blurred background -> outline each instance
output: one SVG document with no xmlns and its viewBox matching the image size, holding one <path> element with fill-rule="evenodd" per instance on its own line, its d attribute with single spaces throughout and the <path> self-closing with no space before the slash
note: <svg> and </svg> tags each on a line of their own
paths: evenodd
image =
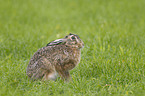
<svg viewBox="0 0 145 96">
<path fill-rule="evenodd" d="M 134 42 L 135 38 L 139 38 L 145 36 L 144 33 L 145 30 L 144 25 L 145 15 L 144 10 L 144 6 L 145 2 L 142 0 L 139 1 L 137 0 L 128 1 L 130 0 L 120 0 L 122 1 L 114 0 L 71 0 L 26 0 L 28 1 L 22 0 L 0 0 L 0 42 L 4 48 L 9 47 L 10 44 L 15 42 L 17 47 L 22 44 L 24 48 L 27 46 L 35 47 L 39 48 L 45 45 L 49 42 L 58 38 L 61 38 L 70 33 L 78 34 L 88 46 L 92 46 L 88 44 L 98 43 L 98 40 L 102 40 L 100 42 L 104 39 L 111 40 L 115 43 L 121 42 L 121 43 L 128 42 Z M 128 39 L 131 38 L 131 40 Z"/>
</svg>

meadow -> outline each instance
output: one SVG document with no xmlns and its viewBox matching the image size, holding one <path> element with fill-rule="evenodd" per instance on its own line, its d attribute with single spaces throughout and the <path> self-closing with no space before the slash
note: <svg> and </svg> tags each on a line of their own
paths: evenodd
<svg viewBox="0 0 145 96">
<path fill-rule="evenodd" d="M 145 0 L 0 0 L 0 96 L 144 96 L 145 94 L 145 10 Z M 43 82 L 38 80 L 38 81 L 33 82 L 27 77 L 26 73 L 26 69 L 30 59 L 36 51 L 40 48 L 45 46 L 49 42 L 56 39 L 62 38 L 69 33 L 73 33 L 79 35 L 83 41 L 85 45 L 81 52 L 82 52 L 81 61 L 78 66 L 71 71 L 72 81 L 68 83 L 64 83 L 59 77 L 56 81 L 47 81 Z"/>
</svg>

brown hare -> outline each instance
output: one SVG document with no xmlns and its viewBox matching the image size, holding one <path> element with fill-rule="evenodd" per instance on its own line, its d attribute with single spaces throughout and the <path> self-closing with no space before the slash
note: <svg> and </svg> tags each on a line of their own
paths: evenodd
<svg viewBox="0 0 145 96">
<path fill-rule="evenodd" d="M 51 42 L 47 44 L 47 46 L 40 49 L 35 53 L 31 59 L 27 68 L 27 75 L 33 80 L 41 79 L 44 80 L 56 80 L 58 74 L 60 76 L 62 80 L 69 81 L 71 78 L 69 72 L 69 70 L 73 69 L 80 61 L 81 55 L 81 48 L 83 48 L 84 44 L 82 40 L 80 39 L 78 35 L 72 34 L 70 32 L 70 34 L 61 39 L 58 39 Z"/>
</svg>

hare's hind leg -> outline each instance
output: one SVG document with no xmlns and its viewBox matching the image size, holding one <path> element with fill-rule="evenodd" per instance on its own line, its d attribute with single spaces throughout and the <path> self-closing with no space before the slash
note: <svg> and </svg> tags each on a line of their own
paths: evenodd
<svg viewBox="0 0 145 96">
<path fill-rule="evenodd" d="M 52 73 L 54 69 L 50 62 L 49 63 L 49 59 L 48 61 L 45 57 L 42 57 L 42 58 L 38 60 L 35 64 L 32 65 L 34 66 L 31 66 L 33 70 L 33 73 L 31 74 L 33 74 L 31 78 L 32 78 L 32 80 L 42 79 L 43 80 L 51 80 L 55 78 L 53 77 L 52 79 L 52 76 L 48 76 L 51 74 L 49 73 Z"/>
<path fill-rule="evenodd" d="M 33 80 L 42 79 L 43 75 L 44 77 L 45 71 L 41 70 L 42 69 L 37 69 L 36 73 L 33 73 L 32 77 L 30 78 Z"/>
</svg>

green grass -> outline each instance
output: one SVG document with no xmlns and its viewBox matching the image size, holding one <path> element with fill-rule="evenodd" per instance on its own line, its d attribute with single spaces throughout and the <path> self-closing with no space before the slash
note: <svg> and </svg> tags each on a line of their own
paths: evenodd
<svg viewBox="0 0 145 96">
<path fill-rule="evenodd" d="M 145 11 L 145 0 L 0 0 L 0 96 L 15 96 L 19 95 L 30 96 L 49 96 L 47 95 L 56 96 L 62 95 L 71 96 L 95 96 L 97 95 L 102 96 L 106 95 L 117 96 L 141 96 L 145 95 Z M 71 71 L 72 82 L 68 83 L 63 83 L 59 77 L 56 82 L 52 81 L 43 82 L 39 81 L 32 82 L 26 75 L 26 68 L 32 55 L 40 48 L 44 46 L 49 42 L 56 39 L 61 38 L 71 32 L 72 33 L 78 34 L 84 42 L 86 46 L 82 50 L 82 56 L 80 64 L 76 68 Z"/>
</svg>

